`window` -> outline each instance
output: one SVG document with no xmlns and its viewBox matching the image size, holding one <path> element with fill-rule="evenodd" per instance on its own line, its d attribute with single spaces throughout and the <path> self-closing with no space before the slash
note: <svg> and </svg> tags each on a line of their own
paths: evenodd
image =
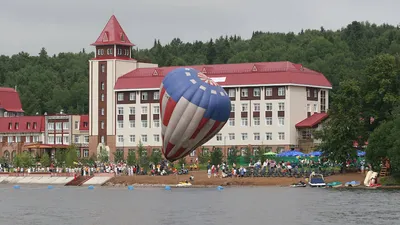
<svg viewBox="0 0 400 225">
<path fill-rule="evenodd" d="M 69 144 L 69 136 L 63 136 L 63 144 Z"/>
<path fill-rule="evenodd" d="M 123 128 L 123 120 L 118 120 L 118 128 Z"/>
<path fill-rule="evenodd" d="M 314 111 L 315 113 L 318 112 L 317 104 L 314 104 Z"/>
<path fill-rule="evenodd" d="M 56 144 L 62 144 L 62 137 L 60 136 L 56 136 Z"/>
<path fill-rule="evenodd" d="M 159 100 L 160 97 L 159 92 L 160 91 L 155 91 L 157 92 L 154 92 L 153 96 L 153 100 Z"/>
<path fill-rule="evenodd" d="M 105 65 L 103 65 L 105 64 L 101 65 L 101 72 L 104 73 L 105 73 Z M 104 50 L 102 49 L 101 48 L 102 56 L 104 54 Z"/>
<path fill-rule="evenodd" d="M 241 125 L 244 126 L 248 126 L 248 119 L 246 118 L 241 118 Z"/>
<path fill-rule="evenodd" d="M 33 124 L 33 129 L 36 129 L 37 127 L 37 123 L 35 121 Z"/>
<path fill-rule="evenodd" d="M 260 118 L 258 117 L 254 117 L 253 120 L 254 126 L 259 126 L 260 124 Z"/>
<path fill-rule="evenodd" d="M 285 140 L 285 133 L 283 132 L 279 132 L 278 135 L 278 139 L 281 140 Z"/>
<path fill-rule="evenodd" d="M 84 149 L 83 152 L 83 156 L 84 158 L 88 158 L 89 156 L 89 150 L 88 149 Z"/>
<path fill-rule="evenodd" d="M 195 150 L 191 152 L 190 152 L 189 156 L 191 157 L 195 157 L 196 155 L 196 150 Z"/>
<path fill-rule="evenodd" d="M 159 114 L 160 112 L 160 107 L 158 106 L 154 106 L 153 109 L 153 114 Z"/>
<path fill-rule="evenodd" d="M 130 128 L 135 128 L 135 120 L 131 120 L 129 121 L 130 125 Z"/>
<path fill-rule="evenodd" d="M 54 130 L 54 123 L 48 123 L 48 130 Z"/>
<path fill-rule="evenodd" d="M 146 141 L 147 143 L 147 135 L 141 135 L 141 141 L 145 143 Z"/>
<path fill-rule="evenodd" d="M 15 123 L 15 129 L 17 130 L 19 127 L 19 123 Z"/>
<path fill-rule="evenodd" d="M 314 89 L 314 98 L 317 98 L 317 91 L 318 90 Z"/>
<path fill-rule="evenodd" d="M 241 97 L 248 97 L 248 89 L 246 88 L 241 88 Z"/>
<path fill-rule="evenodd" d="M 233 103 L 231 103 L 231 112 L 235 112 L 235 104 Z"/>
<path fill-rule="evenodd" d="M 79 130 L 79 121 L 75 121 L 74 128 L 75 126 L 75 130 Z"/>
<path fill-rule="evenodd" d="M 326 112 L 326 91 L 321 91 L 320 96 L 321 94 L 320 99 L 320 111 L 321 113 Z"/>
<path fill-rule="evenodd" d="M 79 135 L 74 135 L 74 143 L 80 143 L 79 139 Z"/>
<path fill-rule="evenodd" d="M 142 109 L 141 107 L 142 114 L 147 114 L 148 113 L 147 106 L 142 106 Z"/>
<path fill-rule="evenodd" d="M 278 89 L 278 96 L 285 96 L 285 87 L 281 87 L 279 88 Z"/>
<path fill-rule="evenodd" d="M 101 101 L 104 102 L 104 94 L 101 94 Z"/>
<path fill-rule="evenodd" d="M 62 130 L 62 123 L 61 122 L 57 122 L 56 125 L 56 130 Z"/>
<path fill-rule="evenodd" d="M 27 129 L 30 129 L 30 122 L 27 122 Z"/>
<path fill-rule="evenodd" d="M 101 143 L 105 143 L 105 137 L 103 136 L 101 136 Z"/>
<path fill-rule="evenodd" d="M 155 134 L 154 133 L 153 138 L 155 142 L 159 142 L 160 141 L 160 137 L 159 134 Z"/>
<path fill-rule="evenodd" d="M 229 140 L 235 140 L 235 133 L 230 133 L 228 134 L 229 136 Z"/>
<path fill-rule="evenodd" d="M 266 103 L 266 111 L 272 111 L 272 103 Z"/>
<path fill-rule="evenodd" d="M 307 88 L 306 92 L 307 90 L 307 97 L 310 98 L 311 96 L 311 92 L 309 88 Z"/>
<path fill-rule="evenodd" d="M 101 129 L 104 129 L 104 121 L 101 121 Z"/>
<path fill-rule="evenodd" d="M 147 125 L 147 120 L 142 120 L 141 123 L 142 121 L 142 126 L 143 128 L 147 128 L 148 124 Z"/>
<path fill-rule="evenodd" d="M 118 115 L 123 115 L 124 113 L 123 107 L 118 107 Z"/>
<path fill-rule="evenodd" d="M 268 97 L 272 96 L 272 88 L 266 88 L 265 90 L 267 98 Z"/>
<path fill-rule="evenodd" d="M 38 141 L 39 143 L 39 136 L 33 136 L 33 142 L 37 143 Z"/>
<path fill-rule="evenodd" d="M 157 128 L 160 127 L 160 121 L 158 120 L 153 120 L 154 126 L 155 127 Z"/>
<path fill-rule="evenodd" d="M 241 112 L 242 111 L 243 112 L 247 112 L 248 110 L 248 104 L 247 103 L 243 103 L 242 106 Z"/>
<path fill-rule="evenodd" d="M 218 141 L 222 141 L 222 134 L 220 133 L 219 132 L 216 136 L 216 140 Z"/>
<path fill-rule="evenodd" d="M 253 96 L 255 97 L 259 97 L 260 95 L 260 88 L 254 88 L 253 91 Z"/>
<path fill-rule="evenodd" d="M 244 139 L 244 141 L 248 139 L 248 137 L 247 133 L 241 133 L 241 137 L 243 141 Z"/>
<path fill-rule="evenodd" d="M 7 142 L 10 143 L 12 143 L 14 140 L 13 136 L 8 136 Z M 50 143 L 50 142 L 49 141 L 49 143 Z"/>
<path fill-rule="evenodd" d="M 103 117 L 105 112 L 104 108 L 101 108 L 101 114 Z"/>
<path fill-rule="evenodd" d="M 254 103 L 254 110 L 252 111 L 256 112 L 259 112 L 260 110 L 260 103 Z"/>
<path fill-rule="evenodd" d="M 272 117 L 266 117 L 265 119 L 267 127 L 268 126 L 272 125 Z"/>
<path fill-rule="evenodd" d="M 112 50 L 113 49 L 109 48 L 107 50 L 107 55 L 112 55 Z"/>
<path fill-rule="evenodd" d="M 64 122 L 63 125 L 63 130 L 69 130 L 69 123 L 68 122 Z"/>
<path fill-rule="evenodd" d="M 101 82 L 101 90 L 104 90 L 105 89 L 105 85 L 104 82 Z"/>
<path fill-rule="evenodd" d="M 141 100 L 145 100 L 144 101 L 148 100 L 148 93 L 146 92 L 142 92 L 141 95 Z"/>
<path fill-rule="evenodd" d="M 136 97 L 135 92 L 130 92 L 129 96 L 129 100 L 131 101 L 135 101 L 136 100 L 135 97 Z"/>
<path fill-rule="evenodd" d="M 279 104 L 278 102 L 278 111 L 285 111 L 285 103 L 280 102 Z"/>
<path fill-rule="evenodd" d="M 233 118 L 229 118 L 228 120 L 229 126 L 235 126 L 235 119 Z"/>
<path fill-rule="evenodd" d="M 31 136 L 26 136 L 25 138 L 25 142 L 28 143 L 30 143 Z"/>
<path fill-rule="evenodd" d="M 236 94 L 236 93 L 235 89 L 229 89 L 228 93 L 229 91 L 229 97 L 234 98 Z"/>
<path fill-rule="evenodd" d="M 17 143 L 21 142 L 21 137 L 20 136 L 16 136 L 16 141 Z"/>
<path fill-rule="evenodd" d="M 81 153 L 80 149 L 76 149 L 76 153 L 78 158 L 81 158 Z"/>
<path fill-rule="evenodd" d="M 123 135 L 118 135 L 117 137 L 117 141 L 120 143 L 124 142 Z"/>
<path fill-rule="evenodd" d="M 284 126 L 284 117 L 278 117 L 278 122 L 279 126 Z"/>
<path fill-rule="evenodd" d="M 265 135 L 265 139 L 268 140 L 272 140 L 272 133 L 270 132 L 266 132 Z"/>
<path fill-rule="evenodd" d="M 135 107 L 129 107 L 129 115 L 135 115 Z"/>
<path fill-rule="evenodd" d="M 307 104 L 307 112 L 311 112 L 311 109 L 310 104 Z"/>
<path fill-rule="evenodd" d="M 122 55 L 122 49 L 118 48 L 117 50 L 117 54 L 120 55 Z"/>
<path fill-rule="evenodd" d="M 84 137 L 84 143 L 89 143 L 89 137 L 90 136 L 86 135 Z M 104 141 L 103 140 L 103 142 L 104 142 Z"/>
<path fill-rule="evenodd" d="M 135 135 L 131 135 L 129 136 L 130 138 L 130 143 L 134 143 L 135 141 Z"/>
<path fill-rule="evenodd" d="M 117 97 L 118 95 L 118 101 L 123 101 L 124 99 L 124 93 L 118 93 Z"/>
<path fill-rule="evenodd" d="M 254 138 L 255 141 L 259 141 L 260 139 L 260 133 L 255 133 L 253 134 Z"/>
</svg>

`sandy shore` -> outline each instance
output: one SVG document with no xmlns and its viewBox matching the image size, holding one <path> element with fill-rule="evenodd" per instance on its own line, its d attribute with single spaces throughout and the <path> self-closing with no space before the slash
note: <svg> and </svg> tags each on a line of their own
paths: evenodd
<svg viewBox="0 0 400 225">
<path fill-rule="evenodd" d="M 299 182 L 303 178 L 272 177 L 265 177 L 243 178 L 220 178 L 216 177 L 208 178 L 206 172 L 207 171 L 195 171 L 190 173 L 194 176 L 193 187 L 203 187 L 226 186 L 287 186 L 293 183 Z M 188 180 L 190 175 L 180 175 L 158 176 L 148 176 L 145 175 L 141 176 L 122 176 L 114 177 L 104 184 L 104 186 L 124 186 L 128 185 L 143 186 L 156 186 L 175 185 L 180 182 Z M 341 174 L 330 176 L 325 179 L 327 183 L 329 182 L 338 181 L 343 183 L 355 180 L 362 183 L 366 175 L 358 173 L 347 173 L 345 174 Z"/>
</svg>

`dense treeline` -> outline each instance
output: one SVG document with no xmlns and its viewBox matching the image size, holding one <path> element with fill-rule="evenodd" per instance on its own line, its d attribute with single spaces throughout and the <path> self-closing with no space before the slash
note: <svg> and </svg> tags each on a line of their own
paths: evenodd
<svg viewBox="0 0 400 225">
<path fill-rule="evenodd" d="M 154 40 L 154 46 L 150 49 L 133 50 L 133 57 L 140 61 L 156 63 L 160 66 L 254 62 L 267 61 L 289 61 L 302 64 L 307 67 L 322 72 L 330 80 L 334 87 L 331 104 L 330 117 L 323 132 L 314 134 L 323 140 L 322 149 L 332 159 L 343 162 L 354 152 L 352 146 L 353 140 L 369 141 L 367 157 L 378 165 L 381 158 L 390 157 L 395 172 L 400 166 L 399 140 L 400 130 L 399 88 L 400 48 L 400 27 L 386 24 L 379 25 L 355 21 L 340 30 L 326 30 L 322 27 L 318 30 L 303 30 L 297 34 L 292 32 L 284 33 L 254 32 L 250 39 L 245 40 L 238 36 L 222 37 L 205 42 L 184 43 L 178 38 L 173 39 L 169 44 L 163 45 L 158 40 Z M 0 86 L 18 87 L 26 114 L 59 112 L 62 108 L 66 113 L 88 113 L 88 60 L 93 57 L 93 53 L 62 53 L 49 57 L 45 49 L 41 49 L 39 56 L 30 56 L 24 52 L 11 56 L 0 56 Z"/>
</svg>

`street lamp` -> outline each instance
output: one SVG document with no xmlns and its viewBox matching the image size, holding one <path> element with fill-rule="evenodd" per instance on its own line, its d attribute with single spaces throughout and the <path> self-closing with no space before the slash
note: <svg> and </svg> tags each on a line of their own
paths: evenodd
<svg viewBox="0 0 400 225">
<path fill-rule="evenodd" d="M 228 153 L 226 147 L 226 136 L 224 136 L 224 146 L 225 156 L 227 159 Z"/>
</svg>

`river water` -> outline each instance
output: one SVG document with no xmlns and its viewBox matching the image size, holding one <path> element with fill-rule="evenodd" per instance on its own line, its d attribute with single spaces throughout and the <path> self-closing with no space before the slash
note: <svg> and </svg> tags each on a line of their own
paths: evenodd
<svg viewBox="0 0 400 225">
<path fill-rule="evenodd" d="M 259 187 L 229 187 L 219 191 L 214 188 L 203 188 L 173 189 L 167 192 L 161 188 L 137 188 L 131 191 L 124 188 L 96 187 L 93 191 L 85 187 L 55 187 L 49 190 L 46 186 L 23 186 L 18 190 L 14 190 L 12 185 L 0 185 L 0 224 L 27 225 L 62 225 L 66 224 L 83 225 L 172 225 L 205 225 L 209 224 L 250 225 L 260 224 L 283 225 L 308 225 L 312 224 L 337 225 L 360 225 L 364 224 L 373 225 L 400 224 L 400 210 L 398 206 L 400 199 L 400 191 L 376 190 L 337 190 L 305 188 Z"/>
</svg>

